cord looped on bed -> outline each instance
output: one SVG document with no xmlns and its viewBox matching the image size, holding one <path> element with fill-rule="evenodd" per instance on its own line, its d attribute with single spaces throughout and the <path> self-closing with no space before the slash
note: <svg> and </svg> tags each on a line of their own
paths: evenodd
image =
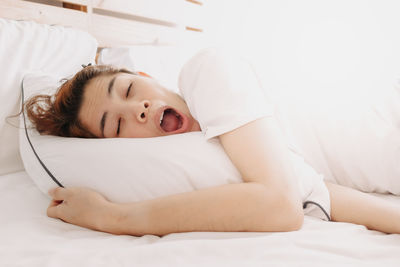
<svg viewBox="0 0 400 267">
<path fill-rule="evenodd" d="M 313 201 L 307 201 L 303 203 L 303 209 L 305 209 L 306 208 L 308 204 L 313 204 L 318 206 L 324 213 L 328 220 L 329 221 L 331 221 L 331 218 L 330 217 L 323 207 L 319 204 Z"/>
<path fill-rule="evenodd" d="M 24 125 L 25 134 L 28 142 L 32 149 L 32 151 L 36 157 L 43 168 L 50 177 L 58 186 L 63 187 L 64 187 L 56 178 L 50 171 L 43 162 L 38 155 L 29 137 L 27 128 L 26 123 L 24 105 L 25 100 L 24 97 L 24 79 L 26 78 L 23 78 L 21 84 L 21 100 L 22 114 Z"/>
</svg>

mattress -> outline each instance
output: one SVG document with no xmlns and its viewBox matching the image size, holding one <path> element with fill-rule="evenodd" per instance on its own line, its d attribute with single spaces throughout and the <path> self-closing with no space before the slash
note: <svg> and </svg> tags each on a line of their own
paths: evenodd
<svg viewBox="0 0 400 267">
<path fill-rule="evenodd" d="M 241 232 L 194 232 L 169 234 L 162 237 L 147 235 L 140 237 L 124 235 L 114 235 L 90 230 L 69 224 L 46 216 L 46 210 L 50 200 L 34 184 L 25 172 L 18 172 L 0 176 L 0 208 L 1 212 L 0 223 L 0 266 L 113 266 L 205 266 L 263 266 L 267 265 L 277 266 L 319 266 L 329 264 L 340 266 L 347 264 L 353 266 L 400 266 L 400 235 L 390 235 L 375 231 L 368 230 L 363 226 L 348 223 L 328 222 L 306 216 L 301 230 L 292 232 L 275 233 Z M 400 196 L 373 194 L 394 202 L 400 205 Z"/>
</svg>

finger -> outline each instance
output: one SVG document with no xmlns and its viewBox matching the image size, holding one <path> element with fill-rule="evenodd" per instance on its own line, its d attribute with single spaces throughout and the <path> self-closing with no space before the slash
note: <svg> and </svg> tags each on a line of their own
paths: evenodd
<svg viewBox="0 0 400 267">
<path fill-rule="evenodd" d="M 65 199 L 66 198 L 68 194 L 68 190 L 62 187 L 55 187 L 57 188 L 50 189 L 48 192 L 51 197 L 55 200 L 61 201 Z"/>
<path fill-rule="evenodd" d="M 55 200 L 53 199 L 49 205 L 49 207 L 52 207 L 57 206 L 63 203 L 65 201 Z"/>
<path fill-rule="evenodd" d="M 53 218 L 58 218 L 58 205 L 54 206 L 50 205 L 47 210 L 47 216 Z"/>
</svg>

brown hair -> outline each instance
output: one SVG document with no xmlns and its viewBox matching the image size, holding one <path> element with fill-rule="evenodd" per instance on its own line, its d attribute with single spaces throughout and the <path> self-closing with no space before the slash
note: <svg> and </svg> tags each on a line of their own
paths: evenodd
<svg viewBox="0 0 400 267">
<path fill-rule="evenodd" d="M 85 87 L 89 81 L 102 75 L 110 75 L 118 73 L 127 73 L 134 74 L 134 72 L 121 68 L 117 68 L 110 65 L 96 65 L 85 67 L 70 79 L 65 81 L 58 89 L 54 96 L 44 94 L 33 96 L 24 103 L 24 107 L 31 122 L 40 134 L 45 134 L 66 137 L 76 137 L 93 138 L 97 137 L 92 133 L 79 121 L 78 116 L 82 104 Z"/>
</svg>

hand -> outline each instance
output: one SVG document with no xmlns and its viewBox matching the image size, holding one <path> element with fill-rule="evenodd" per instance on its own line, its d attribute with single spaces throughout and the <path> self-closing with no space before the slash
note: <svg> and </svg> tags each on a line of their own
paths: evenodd
<svg viewBox="0 0 400 267">
<path fill-rule="evenodd" d="M 104 196 L 90 189 L 78 187 L 65 188 L 59 187 L 50 190 L 49 194 L 53 199 L 47 210 L 47 216 L 54 218 L 58 218 L 66 222 L 91 229 L 102 231 L 112 216 L 113 212 L 113 203 L 109 202 Z"/>
</svg>

